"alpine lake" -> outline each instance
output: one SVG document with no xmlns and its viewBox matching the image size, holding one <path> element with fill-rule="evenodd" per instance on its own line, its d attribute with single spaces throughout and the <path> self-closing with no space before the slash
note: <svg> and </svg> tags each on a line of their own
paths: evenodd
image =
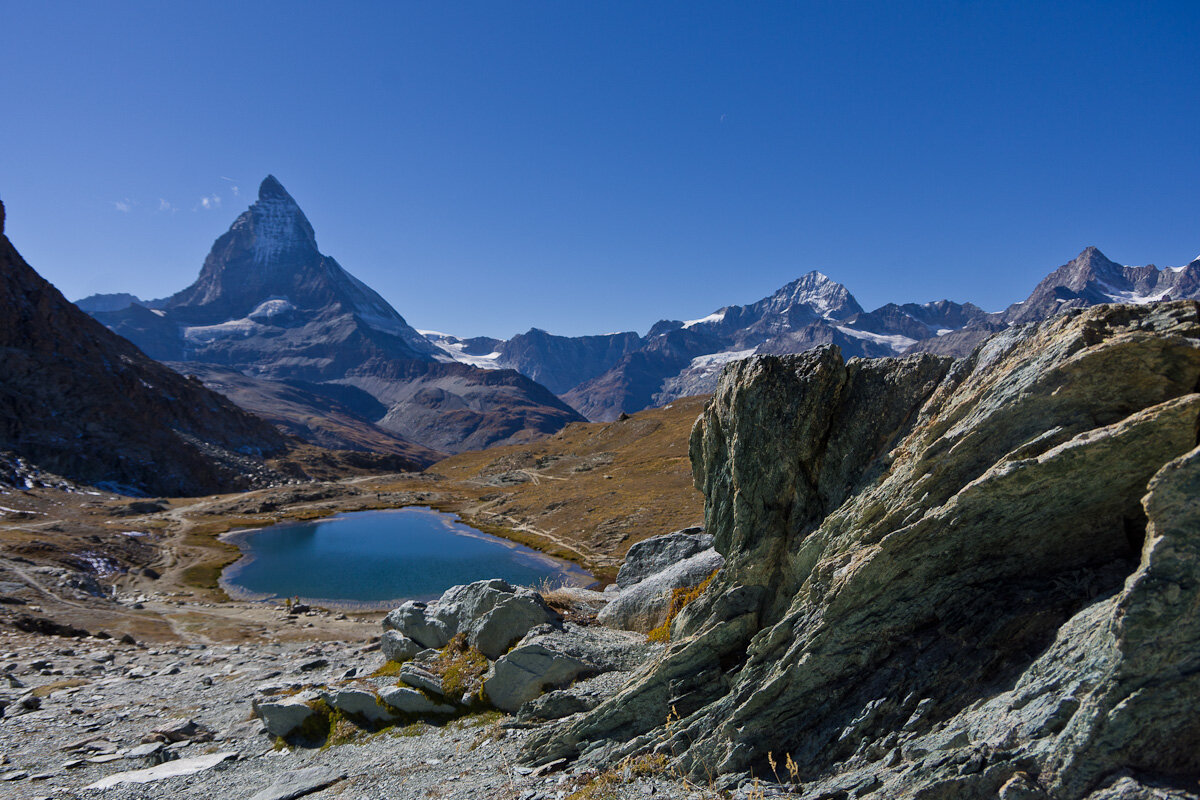
<svg viewBox="0 0 1200 800">
<path fill-rule="evenodd" d="M 450 586 L 499 577 L 515 585 L 535 586 L 547 581 L 553 584 L 587 585 L 595 579 L 578 566 L 470 527 L 454 515 L 423 507 L 408 507 L 394 510 L 352 512 L 314 521 L 283 523 L 266 528 L 230 533 L 221 538 L 236 544 L 244 556 L 222 572 L 221 585 L 231 597 L 256 600 L 295 598 L 320 605 L 355 608 L 389 608 L 406 599 L 434 599 Z"/>
</svg>

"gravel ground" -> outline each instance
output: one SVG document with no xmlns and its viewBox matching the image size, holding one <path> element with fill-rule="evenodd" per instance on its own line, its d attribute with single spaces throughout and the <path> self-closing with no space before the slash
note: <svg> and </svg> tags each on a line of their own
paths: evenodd
<svg viewBox="0 0 1200 800">
<path fill-rule="evenodd" d="M 537 772 L 518 764 L 517 753 L 528 730 L 504 727 L 514 720 L 494 712 L 466 717 L 436 726 L 421 724 L 369 733 L 351 729 L 351 741 L 318 749 L 277 749 L 251 710 L 252 699 L 283 690 L 371 674 L 383 661 L 377 650 L 360 642 L 265 642 L 261 644 L 148 646 L 93 638 L 71 639 L 3 630 L 0 634 L 0 701 L 8 704 L 0 723 L 0 798 L 179 798 L 279 800 L 288 797 L 377 799 L 432 798 L 548 800 L 567 797 L 586 786 L 591 773 L 575 770 Z M 594 785 L 590 798 L 682 798 L 714 795 L 673 781 L 631 778 L 630 782 Z M 85 788 L 115 774 L 162 765 L 179 768 L 199 759 L 214 760 L 228 758 L 197 773 L 139 784 L 125 783 L 102 789 Z M 142 744 L 164 730 L 157 738 L 181 741 Z"/>
</svg>

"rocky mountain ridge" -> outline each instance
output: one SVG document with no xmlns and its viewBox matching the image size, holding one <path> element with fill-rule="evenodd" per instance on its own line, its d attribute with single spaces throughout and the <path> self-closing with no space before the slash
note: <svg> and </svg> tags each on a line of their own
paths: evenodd
<svg viewBox="0 0 1200 800">
<path fill-rule="evenodd" d="M 632 332 L 585 337 L 559 337 L 535 329 L 507 340 L 480 337 L 469 344 L 444 333 L 434 339 L 447 354 L 488 368 L 511 367 L 541 381 L 590 419 L 605 421 L 685 396 L 712 393 L 724 364 L 755 354 L 791 354 L 834 343 L 846 356 L 882 357 L 922 351 L 961 358 L 989 336 L 1012 325 L 1038 321 L 1070 309 L 1110 303 L 1139 304 L 1200 297 L 1200 258 L 1182 267 L 1160 269 L 1152 265 L 1137 267 L 1116 265 L 1091 246 L 1072 261 L 1049 274 L 1025 300 L 993 314 L 973 304 L 943 300 L 926 303 L 887 304 L 867 313 L 844 286 L 814 270 L 750 306 L 726 306 L 704 317 L 690 321 L 664 320 L 655 323 L 643 338 Z"/>
<path fill-rule="evenodd" d="M 166 299 L 147 303 L 134 299 L 122 307 L 124 296 L 104 295 L 79 301 L 100 321 L 162 361 L 201 364 L 236 370 L 250 379 L 305 384 L 307 390 L 320 392 L 324 386 L 334 399 L 356 391 L 384 405 L 383 412 L 359 421 L 383 429 L 379 447 L 392 447 L 391 438 L 400 437 L 426 449 L 450 452 L 535 438 L 581 418 L 563 402 L 526 377 L 512 370 L 498 376 L 455 361 L 405 322 L 385 300 L 317 248 L 314 229 L 293 198 L 272 175 L 263 181 L 256 201 L 216 240 L 195 283 Z M 269 416 L 291 419 L 297 431 L 306 427 L 290 403 L 256 407 Z M 277 393 L 272 386 L 262 386 L 253 394 L 264 404 Z M 320 403 L 308 412 L 320 416 Z"/>
<path fill-rule="evenodd" d="M 248 488 L 257 483 L 283 478 L 264 467 L 263 457 L 285 451 L 285 440 L 272 426 L 236 407 L 221 396 L 159 364 L 79 310 L 28 265 L 3 233 L 4 213 L 0 203 L 0 448 L 66 478 L 137 493 L 191 495 Z"/>
</svg>

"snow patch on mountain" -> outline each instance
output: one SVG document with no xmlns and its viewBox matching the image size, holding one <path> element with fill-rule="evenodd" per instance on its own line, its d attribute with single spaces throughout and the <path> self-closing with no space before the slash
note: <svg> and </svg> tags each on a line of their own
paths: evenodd
<svg viewBox="0 0 1200 800">
<path fill-rule="evenodd" d="M 275 297 L 263 302 L 248 314 L 248 319 L 263 322 L 285 316 L 295 310 L 293 304 L 285 298 Z"/>
<path fill-rule="evenodd" d="M 726 308 L 718 311 L 701 318 L 683 322 L 683 328 L 690 328 L 696 325 L 702 324 L 719 322 L 724 320 L 726 313 Z"/>
<path fill-rule="evenodd" d="M 691 360 L 687 370 L 702 370 L 717 369 L 732 361 L 744 359 L 755 353 L 756 347 L 742 350 L 721 352 L 699 356 Z"/>
<path fill-rule="evenodd" d="M 1117 303 L 1142 305 L 1161 301 L 1171 296 L 1172 286 L 1158 293 L 1143 294 L 1132 290 L 1122 290 L 1102 280 L 1098 280 L 1097 283 L 1102 293 L 1106 297 Z"/>
<path fill-rule="evenodd" d="M 845 326 L 833 326 L 840 332 L 850 337 L 873 342 L 890 347 L 893 351 L 900 353 L 910 346 L 916 343 L 916 339 L 897 334 L 893 335 L 887 335 L 858 330 Z"/>
<path fill-rule="evenodd" d="M 485 369 L 501 369 L 505 368 L 499 362 L 502 353 L 496 351 L 482 355 L 473 355 L 465 352 L 466 343 L 457 337 L 441 332 L 429 330 L 417 330 L 420 334 L 433 344 L 440 352 L 435 356 L 444 361 L 454 361 Z"/>
<path fill-rule="evenodd" d="M 184 339 L 188 344 L 197 345 L 207 344 L 217 340 L 235 337 L 250 337 L 256 333 L 264 327 L 250 318 L 242 318 L 205 326 L 191 326 L 183 328 Z"/>
</svg>

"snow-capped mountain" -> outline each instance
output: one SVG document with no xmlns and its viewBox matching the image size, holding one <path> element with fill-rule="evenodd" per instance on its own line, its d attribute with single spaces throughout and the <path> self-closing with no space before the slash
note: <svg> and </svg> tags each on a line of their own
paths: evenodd
<svg viewBox="0 0 1200 800">
<path fill-rule="evenodd" d="M 879 357 L 922 351 L 954 356 L 967 355 L 980 341 L 1010 325 L 1040 320 L 1059 311 L 1104 303 L 1145 303 L 1173 299 L 1200 298 L 1200 258 L 1182 267 L 1121 266 L 1091 247 L 1041 281 L 1029 298 L 1000 313 L 987 313 L 974 304 L 943 300 L 920 304 L 887 304 L 867 313 L 844 286 L 814 270 L 753 304 L 727 306 L 692 320 L 663 320 L 654 324 L 644 338 L 632 332 L 588 337 L 560 337 L 535 329 L 507 341 L 485 338 L 465 342 L 441 333 L 436 341 L 450 355 L 461 360 L 486 359 L 490 366 L 515 368 L 553 389 L 589 419 L 608 420 L 677 398 L 711 392 L 725 363 L 752 355 L 796 353 L 825 344 L 837 344 L 846 356 Z"/>
<path fill-rule="evenodd" d="M 216 240 L 195 283 L 165 300 L 147 304 L 134 298 L 125 307 L 113 310 L 113 295 L 79 301 L 111 329 L 134 341 L 153 357 L 170 362 L 196 362 L 234 369 L 250 378 L 302 383 L 306 391 L 323 391 L 343 403 L 347 391 L 368 395 L 384 405 L 379 417 L 368 421 L 412 441 L 446 452 L 526 439 L 579 419 L 577 414 L 543 387 L 521 374 L 496 375 L 474 368 L 416 331 L 381 296 L 318 250 L 314 229 L 294 199 L 272 175 L 261 183 L 257 200 Z M 241 398 L 279 396 L 278 391 L 242 392 Z M 257 409 L 274 418 L 281 416 L 277 409 Z"/>
<path fill-rule="evenodd" d="M 1042 280 L 1026 300 L 1012 305 L 1003 314 L 1004 321 L 1012 325 L 1035 321 L 1069 309 L 1109 303 L 1139 304 L 1200 297 L 1200 256 L 1185 266 L 1161 269 L 1153 265 L 1139 266 L 1123 266 L 1111 261 L 1095 247 L 1088 247 L 1073 260 L 1055 270 Z"/>
</svg>

